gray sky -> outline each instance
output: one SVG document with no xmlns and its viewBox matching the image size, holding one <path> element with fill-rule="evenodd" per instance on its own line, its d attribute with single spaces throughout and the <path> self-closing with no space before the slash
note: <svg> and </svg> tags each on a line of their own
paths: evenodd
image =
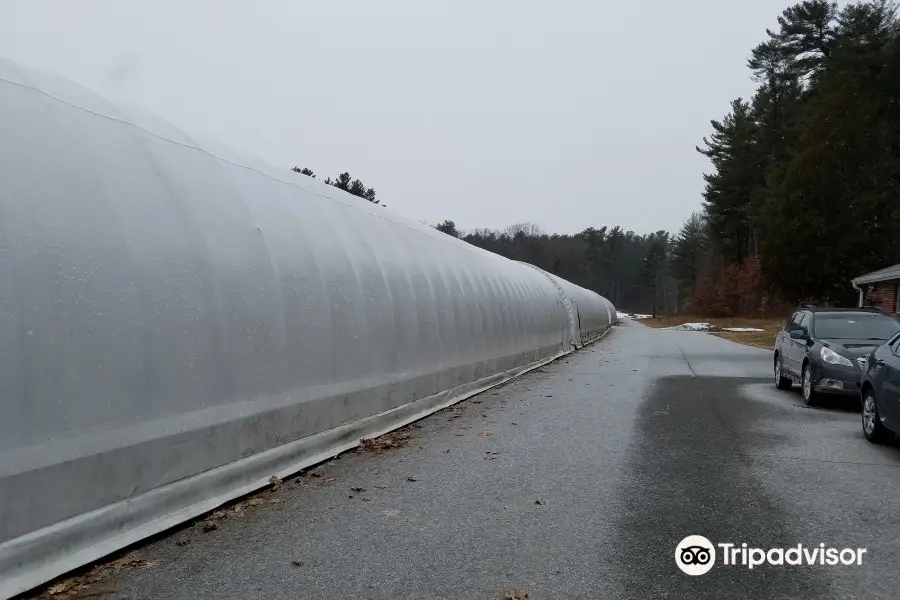
<svg viewBox="0 0 900 600">
<path fill-rule="evenodd" d="M 701 203 L 702 175 L 709 163 L 693 149 L 709 131 L 708 119 L 721 117 L 733 97 L 753 94 L 745 58 L 791 0 L 659 0 L 604 2 L 585 0 L 480 0 L 240 0 L 6 0 L 0 4 L 0 56 L 55 71 L 110 97 L 140 104 L 186 130 L 208 134 L 242 152 L 285 166 L 308 166 L 324 177 L 347 170 L 374 188 L 389 207 L 413 219 L 433 223 L 449 218 L 462 228 L 502 228 L 514 222 L 532 221 L 548 232 L 573 233 L 586 227 L 619 224 L 634 231 L 674 230 Z"/>
</svg>

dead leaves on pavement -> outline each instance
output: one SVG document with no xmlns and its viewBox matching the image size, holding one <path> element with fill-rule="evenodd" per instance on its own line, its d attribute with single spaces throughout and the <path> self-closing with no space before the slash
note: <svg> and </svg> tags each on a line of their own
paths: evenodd
<svg viewBox="0 0 900 600">
<path fill-rule="evenodd" d="M 203 533 L 209 533 L 220 528 L 219 522 L 232 518 L 240 518 L 244 517 L 247 510 L 253 507 L 268 504 L 282 504 L 284 500 L 277 498 L 264 497 L 259 495 L 236 502 L 229 506 L 215 510 L 200 522 L 200 528 Z M 277 492 L 283 485 L 283 480 L 274 475 L 269 480 L 273 487 L 269 492 Z M 184 546 L 191 540 L 187 540 L 182 543 L 176 541 L 176 545 Z"/>
<path fill-rule="evenodd" d="M 399 431 L 394 431 L 376 438 L 364 438 L 360 440 L 359 450 L 366 452 L 374 452 L 379 453 L 407 446 L 411 438 L 410 434 Z"/>
<path fill-rule="evenodd" d="M 53 584 L 35 598 L 42 600 L 46 599 L 61 600 L 77 600 L 116 594 L 116 590 L 104 589 L 96 589 L 97 585 L 124 570 L 139 569 L 149 569 L 158 566 L 158 562 L 144 559 L 137 552 L 131 552 L 121 557 L 101 565 L 97 565 L 87 573 L 64 579 Z"/>
<path fill-rule="evenodd" d="M 282 504 L 284 500 L 277 498 L 268 498 L 259 496 L 255 496 L 238 502 L 228 507 L 215 510 L 201 521 L 201 529 L 205 534 L 219 529 L 219 522 L 232 518 L 240 518 L 244 517 L 247 510 L 253 507 L 270 504 Z"/>
</svg>

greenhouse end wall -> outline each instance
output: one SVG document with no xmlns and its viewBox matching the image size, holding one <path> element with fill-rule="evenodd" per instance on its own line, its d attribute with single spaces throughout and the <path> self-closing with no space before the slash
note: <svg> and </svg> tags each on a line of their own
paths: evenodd
<svg viewBox="0 0 900 600">
<path fill-rule="evenodd" d="M 241 156 L 213 142 L 200 141 L 147 112 L 117 106 L 68 81 L 0 60 L 0 182 L 0 402 L 0 597 L 8 597 L 263 486 L 272 475 L 284 476 L 355 446 L 361 438 L 384 433 L 572 351 L 573 319 L 565 304 L 578 306 L 582 339 L 597 337 L 611 326 L 607 302 L 598 295 L 523 264 L 504 259 L 312 179 Z"/>
</svg>

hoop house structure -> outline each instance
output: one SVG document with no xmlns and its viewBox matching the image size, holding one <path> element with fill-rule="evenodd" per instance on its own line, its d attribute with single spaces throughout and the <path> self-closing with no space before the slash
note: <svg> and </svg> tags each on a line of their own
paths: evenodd
<svg viewBox="0 0 900 600">
<path fill-rule="evenodd" d="M 144 111 L 117 106 L 66 80 L 0 60 L 0 518 L 0 597 L 8 597 L 265 485 L 272 475 L 284 476 L 356 445 L 360 439 L 386 432 L 549 361 L 609 330 L 611 305 L 596 294 L 534 268 L 494 255 L 303 175 L 269 166 L 188 134 Z"/>
</svg>

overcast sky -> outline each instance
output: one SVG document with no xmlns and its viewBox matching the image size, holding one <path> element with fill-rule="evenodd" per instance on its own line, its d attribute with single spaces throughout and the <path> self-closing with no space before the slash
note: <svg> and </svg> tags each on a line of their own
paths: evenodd
<svg viewBox="0 0 900 600">
<path fill-rule="evenodd" d="M 455 220 L 460 228 L 501 228 L 516 222 L 532 222 L 549 232 L 574 233 L 587 227 L 619 224 L 634 231 L 675 230 L 700 203 L 707 160 L 693 150 L 733 98 L 753 93 L 745 58 L 790 0 L 659 0 L 600 2 L 593 0 L 447 0 L 144 0 L 5 0 L 0 3 L 0 56 L 60 73 L 107 96 L 142 105 L 188 131 L 209 134 L 236 149 L 281 166 L 305 165 L 324 176 L 347 170 L 373 188 L 389 207 L 419 221 Z"/>
</svg>

